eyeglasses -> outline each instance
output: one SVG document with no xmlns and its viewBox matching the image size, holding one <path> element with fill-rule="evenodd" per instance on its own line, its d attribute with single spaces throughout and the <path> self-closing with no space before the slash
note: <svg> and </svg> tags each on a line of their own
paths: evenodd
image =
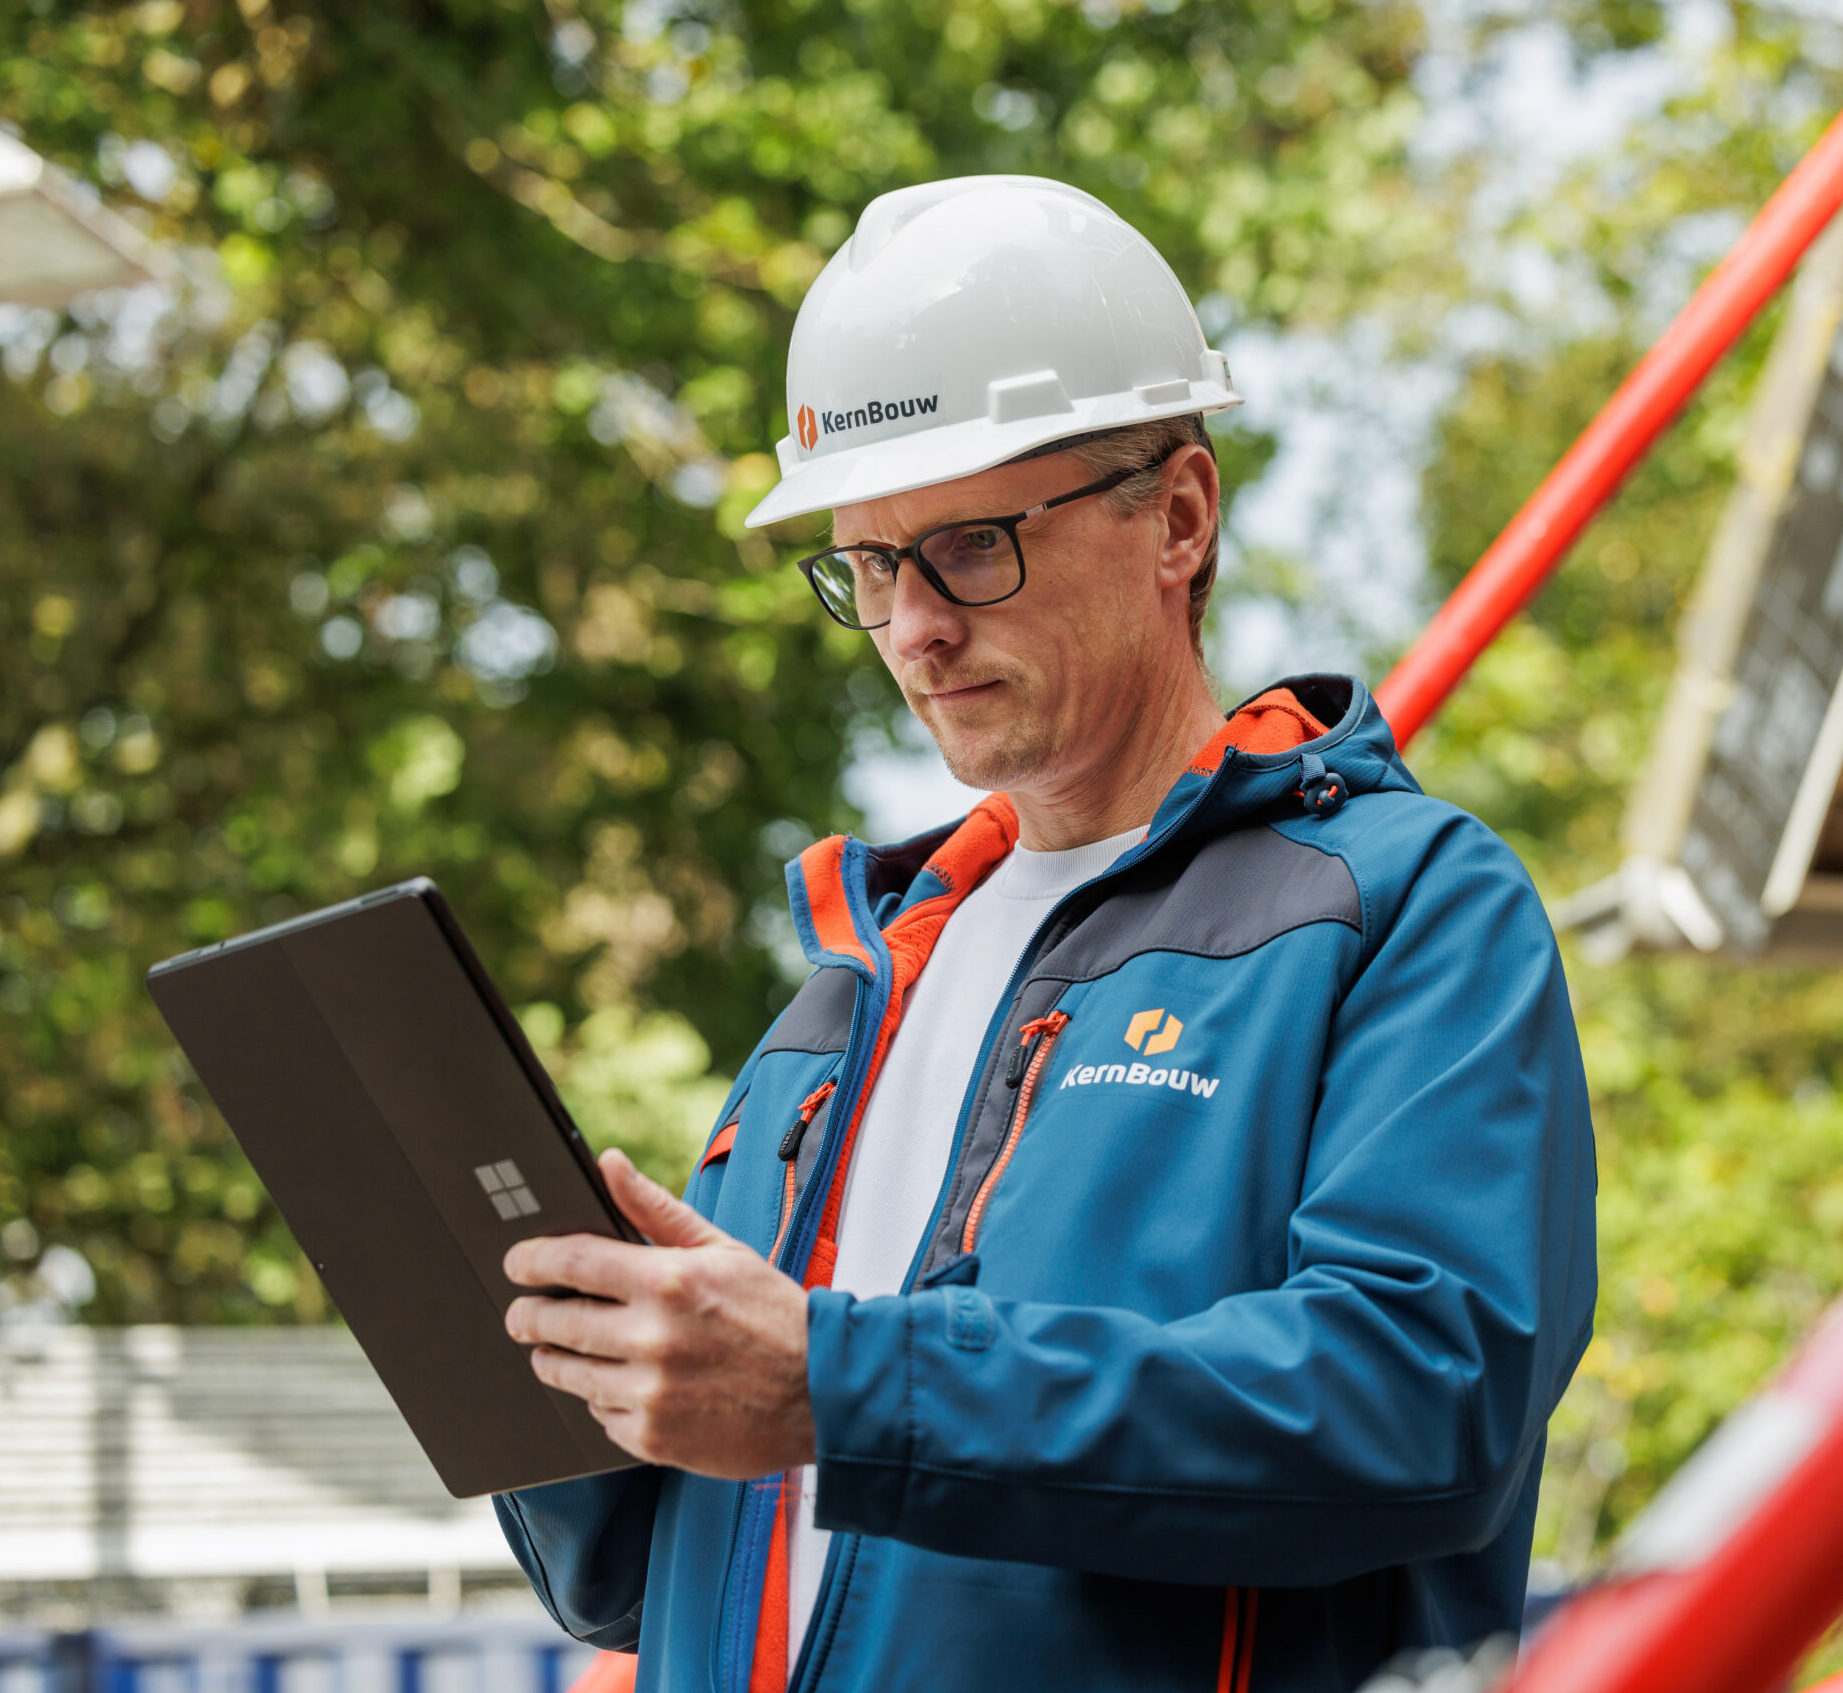
<svg viewBox="0 0 1843 1693">
<path fill-rule="evenodd" d="M 963 521 L 937 527 L 902 549 L 865 545 L 831 548 L 801 559 L 797 565 L 830 616 L 849 630 L 870 630 L 886 626 L 893 616 L 898 571 L 903 560 L 910 558 L 933 589 L 951 603 L 972 608 L 999 603 L 1020 592 L 1025 582 L 1025 564 L 1018 529 L 1021 524 L 1049 510 L 1111 490 L 1135 476 L 1164 464 L 1177 447 L 1155 458 L 1008 516 Z"/>
</svg>

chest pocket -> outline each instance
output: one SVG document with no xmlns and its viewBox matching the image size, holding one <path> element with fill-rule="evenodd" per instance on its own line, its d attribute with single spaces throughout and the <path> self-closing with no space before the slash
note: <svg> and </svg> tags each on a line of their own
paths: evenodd
<svg viewBox="0 0 1843 1693">
<path fill-rule="evenodd" d="M 732 1108 L 700 1157 L 686 1188 L 684 1196 L 687 1202 L 707 1218 L 714 1214 L 740 1125 L 746 1094 Z"/>
</svg>

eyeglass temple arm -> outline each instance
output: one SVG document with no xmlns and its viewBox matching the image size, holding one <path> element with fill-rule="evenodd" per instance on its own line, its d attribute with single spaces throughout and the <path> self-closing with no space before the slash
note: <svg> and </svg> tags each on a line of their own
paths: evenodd
<svg viewBox="0 0 1843 1693">
<path fill-rule="evenodd" d="M 1122 469 L 1093 483 L 1042 502 L 1019 513 L 1010 521 L 1021 522 L 1059 506 L 1106 491 L 1145 471 L 1162 465 L 1178 450 L 1174 448 L 1146 464 Z"/>
<path fill-rule="evenodd" d="M 1054 508 L 1104 491 L 1119 484 L 1138 472 L 1137 468 L 1115 473 L 1094 484 L 1046 500 L 1021 512 L 1012 521 L 1021 522 Z"/>
</svg>

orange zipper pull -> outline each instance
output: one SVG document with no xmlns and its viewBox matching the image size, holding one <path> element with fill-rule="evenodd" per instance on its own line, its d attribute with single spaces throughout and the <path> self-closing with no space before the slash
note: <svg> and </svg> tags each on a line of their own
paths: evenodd
<svg viewBox="0 0 1843 1693">
<path fill-rule="evenodd" d="M 1033 1044 L 1040 1035 L 1052 1029 L 1059 1030 L 1069 1019 L 1067 1014 L 1057 1011 L 1043 1018 L 1028 1021 L 1021 1027 L 1019 1045 L 1013 1050 L 1006 1072 L 1007 1085 L 1015 1090 L 1021 1084 L 1027 1068 Z"/>
</svg>

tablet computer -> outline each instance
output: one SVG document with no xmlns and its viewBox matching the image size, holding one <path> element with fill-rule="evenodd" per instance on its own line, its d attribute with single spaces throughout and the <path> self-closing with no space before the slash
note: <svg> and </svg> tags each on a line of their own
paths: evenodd
<svg viewBox="0 0 1843 1693">
<path fill-rule="evenodd" d="M 520 1290 L 502 1274 L 503 1253 L 520 1237 L 583 1232 L 640 1241 L 608 1197 L 591 1154 L 526 1039 L 431 880 L 420 878 L 156 964 L 147 977 L 150 993 L 446 1487 L 461 1498 L 619 1468 L 635 1461 L 613 1445 L 581 1401 L 540 1383 L 502 1319 Z"/>
</svg>

